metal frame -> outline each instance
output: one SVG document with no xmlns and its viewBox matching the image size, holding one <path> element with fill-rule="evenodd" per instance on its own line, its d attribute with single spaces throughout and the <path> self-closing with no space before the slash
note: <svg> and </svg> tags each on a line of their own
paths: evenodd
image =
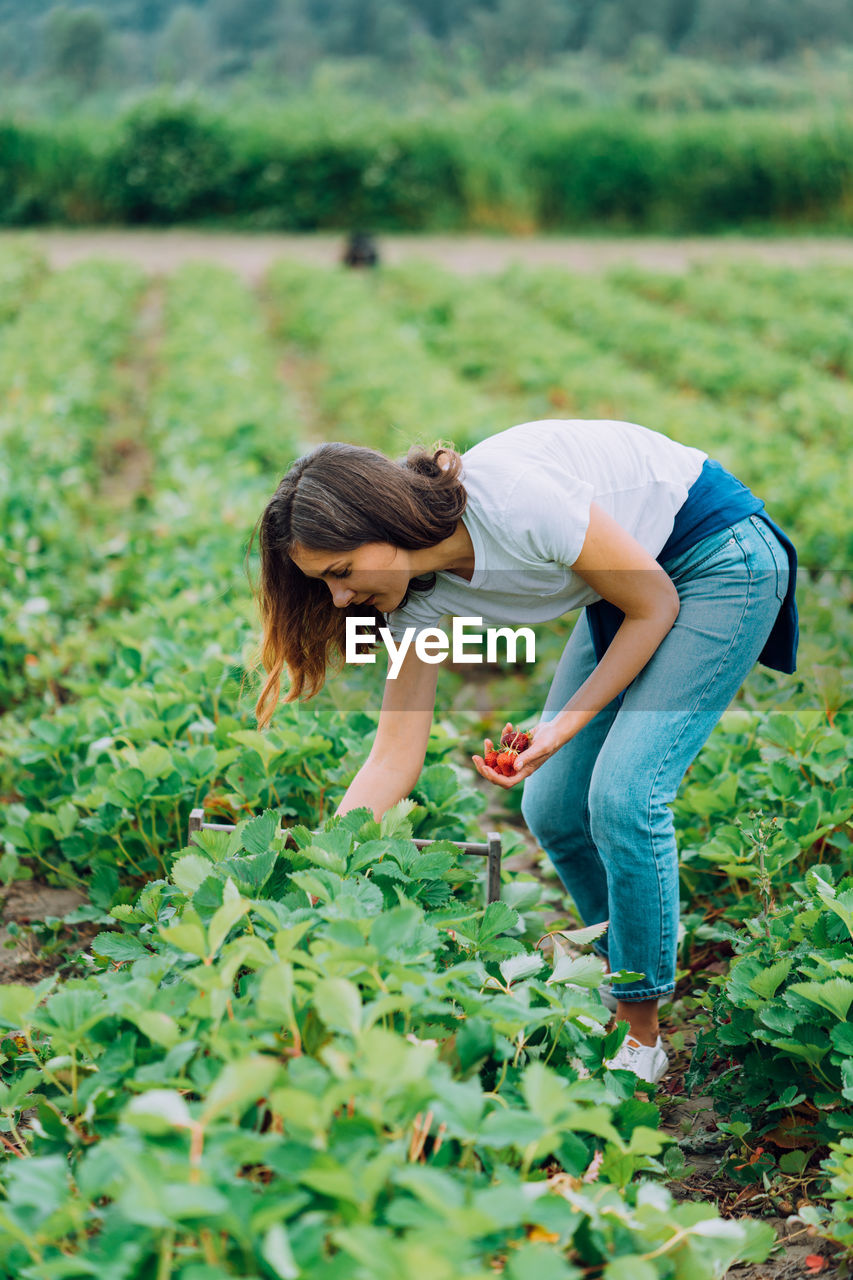
<svg viewBox="0 0 853 1280">
<path fill-rule="evenodd" d="M 487 874 L 486 899 L 487 903 L 498 901 L 500 897 L 501 885 L 501 860 L 502 856 L 500 832 L 488 831 L 486 842 L 463 842 L 455 841 L 466 855 L 483 856 L 487 858 Z M 206 830 L 232 832 L 236 824 L 205 822 L 204 809 L 199 807 L 191 811 L 189 821 L 189 844 L 194 833 Z M 427 848 L 437 841 L 426 839 L 416 839 L 412 842 L 420 849 Z M 298 848 L 291 834 L 287 834 L 286 847 Z"/>
</svg>

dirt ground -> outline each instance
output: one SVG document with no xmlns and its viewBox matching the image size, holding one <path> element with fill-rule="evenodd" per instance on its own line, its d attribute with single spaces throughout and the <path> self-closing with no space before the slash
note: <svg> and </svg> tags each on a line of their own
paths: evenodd
<svg viewBox="0 0 853 1280">
<path fill-rule="evenodd" d="M 62 918 L 85 900 L 83 895 L 76 890 L 49 886 L 38 880 L 15 881 L 0 891 L 0 983 L 36 983 L 61 963 L 63 958 L 61 949 L 48 956 L 28 927 L 50 918 Z M 15 934 L 11 933 L 8 926 L 12 921 L 22 928 Z M 71 931 L 65 929 L 62 937 L 67 937 Z"/>
<path fill-rule="evenodd" d="M 814 237 L 764 238 L 740 236 L 677 238 L 642 237 L 606 238 L 552 236 L 516 237 L 475 234 L 443 235 L 390 234 L 376 237 L 382 260 L 393 266 L 409 259 L 427 259 L 462 274 L 499 271 L 516 261 L 529 265 L 555 265 L 581 272 L 596 272 L 627 263 L 651 269 L 682 271 L 695 261 L 746 259 L 799 268 L 819 262 L 853 265 L 853 237 Z M 60 269 L 90 255 L 133 260 L 154 274 L 167 273 L 186 260 L 213 260 L 233 269 L 251 284 L 257 283 L 275 259 L 285 257 L 330 267 L 338 262 L 345 241 L 341 233 L 284 234 L 215 232 L 191 228 L 162 229 L 63 228 L 0 232 L 0 245 L 24 234 L 43 248 L 52 266 Z"/>
</svg>

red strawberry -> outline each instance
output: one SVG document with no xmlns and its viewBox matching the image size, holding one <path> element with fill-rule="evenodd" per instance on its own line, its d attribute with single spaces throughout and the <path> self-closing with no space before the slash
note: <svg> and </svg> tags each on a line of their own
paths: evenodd
<svg viewBox="0 0 853 1280">
<path fill-rule="evenodd" d="M 493 749 L 486 751 L 484 758 L 484 762 L 486 766 L 493 769 L 496 767 L 496 763 L 498 759 L 498 752 Z"/>
<path fill-rule="evenodd" d="M 511 777 L 515 775 L 514 762 L 518 754 L 517 750 L 511 749 L 506 749 L 497 756 L 496 769 L 506 777 Z"/>
<path fill-rule="evenodd" d="M 529 747 L 531 739 L 528 733 L 509 724 L 504 731 L 501 737 L 500 744 L 503 747 L 511 747 L 521 753 Z"/>
</svg>

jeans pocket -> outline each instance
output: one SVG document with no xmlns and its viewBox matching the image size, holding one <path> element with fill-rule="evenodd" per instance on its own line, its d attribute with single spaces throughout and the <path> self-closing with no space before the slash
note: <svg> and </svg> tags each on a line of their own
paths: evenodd
<svg viewBox="0 0 853 1280">
<path fill-rule="evenodd" d="M 775 572 L 775 594 L 780 603 L 784 601 L 787 591 L 789 570 L 787 553 L 775 536 L 773 532 L 760 517 L 753 515 L 748 518 L 755 531 L 765 544 L 773 560 Z"/>
<path fill-rule="evenodd" d="M 686 575 L 692 575 L 719 553 L 736 541 L 731 527 L 727 527 L 701 540 L 676 557 L 663 563 L 662 566 L 672 580 L 677 584 L 678 580 Z"/>
</svg>

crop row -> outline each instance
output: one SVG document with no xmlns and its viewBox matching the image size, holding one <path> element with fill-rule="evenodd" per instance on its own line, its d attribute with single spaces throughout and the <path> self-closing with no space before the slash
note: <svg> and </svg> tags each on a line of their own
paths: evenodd
<svg viewBox="0 0 853 1280">
<path fill-rule="evenodd" d="M 846 562 L 850 531 L 842 511 L 847 463 L 797 437 L 780 437 L 775 403 L 732 404 L 691 390 L 674 388 L 664 373 L 630 361 L 614 335 L 620 332 L 620 296 L 614 298 L 610 325 L 605 325 L 603 310 L 595 326 L 587 323 L 587 312 L 572 301 L 572 290 L 579 286 L 577 277 L 514 271 L 500 281 L 462 281 L 432 268 L 413 266 L 386 272 L 380 286 L 402 320 L 416 329 L 435 356 L 500 399 L 498 407 L 505 410 L 509 396 L 521 417 L 554 416 L 613 417 L 642 422 L 686 443 L 703 447 L 756 489 L 776 518 L 796 528 L 801 556 L 806 563 L 834 567 Z M 838 495 L 836 505 L 825 500 L 833 492 Z"/>
<path fill-rule="evenodd" d="M 731 271 L 696 267 L 684 274 L 671 275 L 626 268 L 612 275 L 615 284 L 678 313 L 705 322 L 726 333 L 729 342 L 741 343 L 746 353 L 756 355 L 755 341 L 812 365 L 821 372 L 848 379 L 853 373 L 853 323 L 847 306 L 835 306 L 797 295 L 797 290 L 761 287 L 756 281 L 742 279 Z"/>
<path fill-rule="evenodd" d="M 98 263 L 50 277 L 4 329 L 0 361 L 3 406 L 0 421 L 0 547 L 7 569 L 0 595 L 5 643 L 0 661 L 0 710 L 9 707 L 26 692 L 26 664 L 38 665 L 38 652 L 75 628 L 78 614 L 89 615 L 112 589 L 114 563 L 109 557 L 109 515 L 99 498 L 106 460 L 113 452 L 116 410 L 125 406 L 124 388 L 116 363 L 130 348 L 136 308 L 145 280 L 139 270 L 123 264 Z"/>
<path fill-rule="evenodd" d="M 413 327 L 400 324 L 382 301 L 374 296 L 370 281 L 354 274 L 334 275 L 281 260 L 267 275 L 266 290 L 274 317 L 273 328 L 280 337 L 321 353 L 323 370 L 316 389 L 317 404 L 324 422 L 336 438 L 367 444 L 393 454 L 404 454 L 412 442 L 429 446 L 435 434 L 471 443 L 488 433 L 494 415 L 488 402 L 425 349 Z"/>
</svg>

